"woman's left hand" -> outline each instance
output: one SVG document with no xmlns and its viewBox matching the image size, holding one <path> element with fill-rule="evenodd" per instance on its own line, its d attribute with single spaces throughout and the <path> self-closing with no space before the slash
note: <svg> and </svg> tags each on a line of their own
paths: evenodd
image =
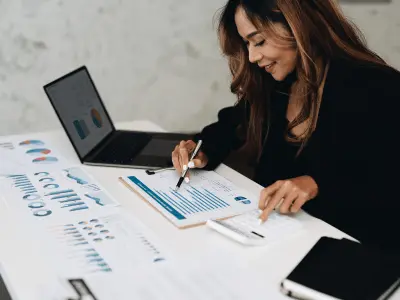
<svg viewBox="0 0 400 300">
<path fill-rule="evenodd" d="M 289 213 L 297 213 L 306 202 L 316 197 L 318 193 L 318 186 L 312 177 L 306 175 L 290 179 L 277 181 L 273 184 L 263 189 L 260 194 L 259 207 L 262 212 L 260 216 L 260 222 L 265 222 L 269 215 L 279 204 L 283 200 L 279 207 L 279 212 L 284 214 Z"/>
</svg>

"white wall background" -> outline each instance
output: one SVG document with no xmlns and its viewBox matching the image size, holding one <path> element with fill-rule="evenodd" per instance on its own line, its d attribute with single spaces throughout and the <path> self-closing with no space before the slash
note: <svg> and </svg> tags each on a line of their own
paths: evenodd
<svg viewBox="0 0 400 300">
<path fill-rule="evenodd" d="M 214 13 L 224 4 L 225 0 L 200 1 L 196 0 L 148 0 L 144 1 L 114 0 L 0 0 L 0 135 L 12 134 L 60 128 L 60 124 L 42 88 L 44 84 L 82 65 L 87 66 L 114 121 L 122 121 L 148 119 L 171 131 L 194 131 L 216 119 L 218 109 L 233 103 L 236 99 L 229 93 L 229 73 L 225 59 L 220 55 L 213 20 Z M 343 5 L 345 11 L 363 30 L 371 47 L 396 67 L 400 69 L 400 0 L 394 0 L 390 5 Z"/>
</svg>

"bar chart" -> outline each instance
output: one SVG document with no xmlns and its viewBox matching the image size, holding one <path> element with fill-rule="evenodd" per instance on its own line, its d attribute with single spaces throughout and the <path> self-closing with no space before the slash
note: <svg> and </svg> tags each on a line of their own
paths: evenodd
<svg viewBox="0 0 400 300">
<path fill-rule="evenodd" d="M 200 191 L 193 187 L 189 187 L 184 190 L 191 196 L 191 200 L 190 198 L 184 196 L 184 193 L 176 192 L 172 189 L 167 193 L 160 190 L 155 190 L 160 197 L 161 198 L 180 212 L 184 215 L 189 214 L 208 211 L 221 208 L 227 207 L 230 205 L 212 193 L 207 190 Z"/>
<path fill-rule="evenodd" d="M 43 225 L 48 245 L 52 247 L 52 255 L 57 267 L 79 274 L 102 273 L 107 273 L 124 269 L 131 269 L 143 264 L 158 264 L 166 259 L 163 249 L 160 248 L 159 243 L 154 234 L 130 216 L 124 213 L 111 213 L 107 212 L 101 213 L 85 212 L 79 217 L 47 225 Z"/>
<path fill-rule="evenodd" d="M 184 184 L 175 192 L 175 186 L 179 177 L 175 172 L 151 175 L 135 176 L 130 176 L 122 178 L 125 183 L 153 205 L 178 227 L 184 227 L 202 223 L 210 219 L 217 219 L 232 216 L 255 209 L 258 203 L 254 196 L 241 189 L 214 172 L 206 174 L 198 172 L 191 171 L 191 179 L 190 184 Z"/>
<path fill-rule="evenodd" d="M 78 167 L 65 169 L 54 172 L 42 171 L 35 172 L 28 174 L 18 174 L 6 175 L 0 179 L 0 190 L 4 191 L 8 196 L 5 200 L 7 206 L 14 209 L 28 218 L 32 216 L 36 219 L 55 219 L 62 215 L 66 216 L 72 213 L 79 213 L 110 205 L 113 206 L 119 205 L 97 182 Z M 71 173 L 71 177 L 66 176 Z"/>
</svg>

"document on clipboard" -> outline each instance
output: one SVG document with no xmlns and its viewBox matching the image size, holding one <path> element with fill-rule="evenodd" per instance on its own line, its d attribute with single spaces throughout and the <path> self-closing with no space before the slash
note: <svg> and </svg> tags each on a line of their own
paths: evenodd
<svg viewBox="0 0 400 300">
<path fill-rule="evenodd" d="M 143 175 L 120 177 L 120 181 L 132 191 L 139 195 L 171 222 L 176 226 L 181 229 L 205 224 L 208 219 L 224 219 L 253 210 L 258 207 L 258 198 L 245 190 L 237 187 L 231 182 L 220 175 L 213 171 L 193 170 L 190 173 L 190 183 L 184 183 L 179 190 L 175 192 L 174 189 L 179 178 L 179 174 L 173 170 L 149 175 L 143 170 Z"/>
</svg>

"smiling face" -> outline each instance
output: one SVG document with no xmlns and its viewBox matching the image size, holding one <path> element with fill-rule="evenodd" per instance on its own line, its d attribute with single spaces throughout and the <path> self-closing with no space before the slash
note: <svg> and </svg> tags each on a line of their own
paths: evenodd
<svg viewBox="0 0 400 300">
<path fill-rule="evenodd" d="M 297 50 L 291 46 L 284 45 L 275 39 L 266 37 L 264 33 L 259 31 L 248 18 L 243 8 L 239 7 L 236 12 L 235 17 L 235 21 L 238 32 L 246 44 L 248 49 L 249 59 L 250 63 L 256 63 L 267 72 L 271 74 L 276 81 L 282 81 L 295 69 L 297 56 Z M 276 33 L 282 36 L 288 37 L 289 34 L 282 24 L 276 24 Z"/>
</svg>

